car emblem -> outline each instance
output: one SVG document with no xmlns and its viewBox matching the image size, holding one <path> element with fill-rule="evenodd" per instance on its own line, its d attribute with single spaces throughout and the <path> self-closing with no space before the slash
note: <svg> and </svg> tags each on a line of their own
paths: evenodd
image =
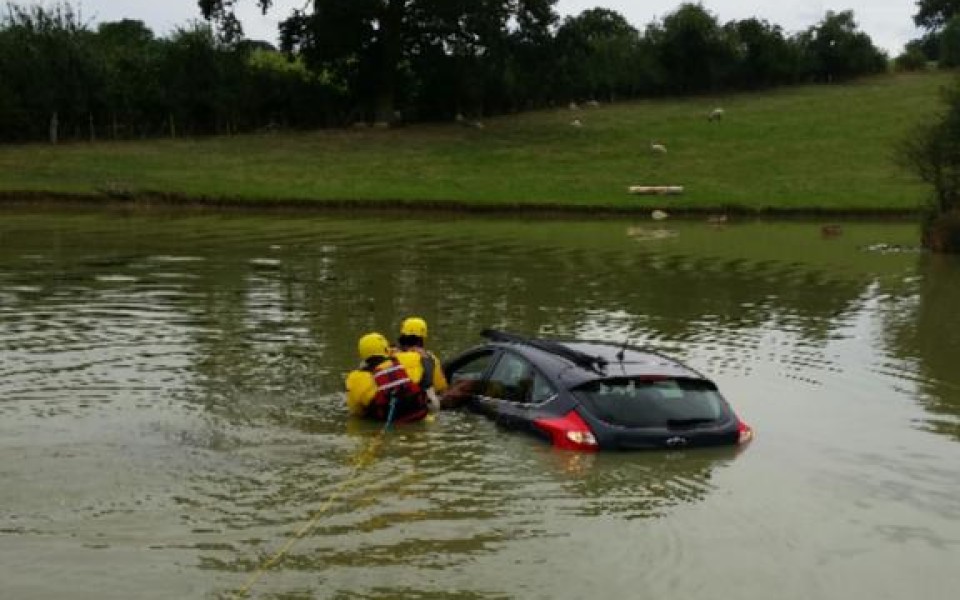
<svg viewBox="0 0 960 600">
<path fill-rule="evenodd" d="M 670 447 L 676 447 L 685 446 L 688 442 L 687 438 L 676 436 L 666 440 L 666 445 Z"/>
</svg>

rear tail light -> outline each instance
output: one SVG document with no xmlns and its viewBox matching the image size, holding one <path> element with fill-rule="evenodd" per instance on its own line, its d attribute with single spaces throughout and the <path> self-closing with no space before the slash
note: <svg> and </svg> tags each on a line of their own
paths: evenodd
<svg viewBox="0 0 960 600">
<path fill-rule="evenodd" d="M 558 448 L 583 451 L 598 451 L 598 443 L 592 431 L 575 410 L 572 410 L 562 417 L 549 419 L 535 419 L 535 424 L 538 428 L 549 436 L 554 446 Z"/>
<path fill-rule="evenodd" d="M 578 445 L 591 446 L 596 446 L 597 444 L 595 437 L 590 431 L 568 431 L 566 434 L 567 439 L 573 443 Z"/>
<path fill-rule="evenodd" d="M 747 443 L 752 440 L 754 436 L 754 432 L 752 428 L 748 425 L 742 421 L 738 419 L 738 445 L 742 445 Z"/>
</svg>

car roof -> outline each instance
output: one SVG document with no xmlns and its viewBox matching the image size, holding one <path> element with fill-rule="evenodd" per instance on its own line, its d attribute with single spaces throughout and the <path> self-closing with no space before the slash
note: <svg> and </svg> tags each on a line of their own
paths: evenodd
<svg viewBox="0 0 960 600">
<path fill-rule="evenodd" d="M 569 389 L 597 380 L 624 377 L 662 377 L 692 379 L 709 381 L 706 377 L 682 363 L 654 351 L 633 346 L 601 341 L 579 340 L 536 340 L 494 341 L 487 342 L 486 347 L 505 348 L 523 356 Z"/>
</svg>

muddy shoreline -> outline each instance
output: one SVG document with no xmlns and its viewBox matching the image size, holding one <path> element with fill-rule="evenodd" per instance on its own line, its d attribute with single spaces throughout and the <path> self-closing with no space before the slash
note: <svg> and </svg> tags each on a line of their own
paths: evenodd
<svg viewBox="0 0 960 600">
<path fill-rule="evenodd" d="M 658 208 L 666 211 L 671 218 L 698 220 L 741 219 L 788 219 L 905 220 L 919 218 L 921 210 L 885 209 L 766 208 L 760 210 L 737 206 L 699 207 L 671 207 L 666 203 L 659 207 L 647 205 L 634 207 L 549 203 L 483 204 L 455 201 L 369 200 L 327 200 L 287 198 L 273 199 L 254 199 L 234 197 L 189 196 L 185 194 L 154 192 L 120 193 L 77 193 L 30 191 L 0 191 L 0 208 L 44 207 L 49 208 L 101 208 L 111 210 L 127 210 L 184 209 L 194 211 L 216 210 L 295 213 L 409 214 L 434 215 L 481 215 L 507 217 L 517 216 L 562 219 L 581 218 L 649 217 L 651 212 Z"/>
</svg>

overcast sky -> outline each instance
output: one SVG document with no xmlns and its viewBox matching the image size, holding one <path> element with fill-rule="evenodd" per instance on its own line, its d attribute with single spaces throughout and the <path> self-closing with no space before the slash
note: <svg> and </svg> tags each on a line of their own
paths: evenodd
<svg viewBox="0 0 960 600">
<path fill-rule="evenodd" d="M 914 0 L 851 0 L 829 1 L 806 0 L 702 0 L 703 6 L 723 21 L 758 17 L 780 26 L 790 33 L 805 29 L 819 21 L 827 10 L 839 11 L 852 9 L 861 29 L 870 35 L 876 45 L 894 55 L 900 52 L 905 42 L 918 36 L 911 17 L 916 12 Z M 159 35 L 165 35 L 178 26 L 200 16 L 196 0 L 75 0 L 70 3 L 81 8 L 84 19 L 96 22 L 129 18 L 142 20 Z M 680 0 L 559 0 L 555 7 L 561 15 L 575 15 L 588 8 L 603 7 L 617 11 L 636 27 L 642 29 L 646 24 L 671 12 L 681 4 Z M 244 24 L 247 37 L 275 42 L 277 22 L 296 8 L 304 6 L 306 0 L 274 0 L 274 7 L 266 17 L 261 16 L 254 0 L 239 0 L 238 12 Z M 20 4 L 30 3 L 25 0 L 14 1 Z"/>
</svg>

